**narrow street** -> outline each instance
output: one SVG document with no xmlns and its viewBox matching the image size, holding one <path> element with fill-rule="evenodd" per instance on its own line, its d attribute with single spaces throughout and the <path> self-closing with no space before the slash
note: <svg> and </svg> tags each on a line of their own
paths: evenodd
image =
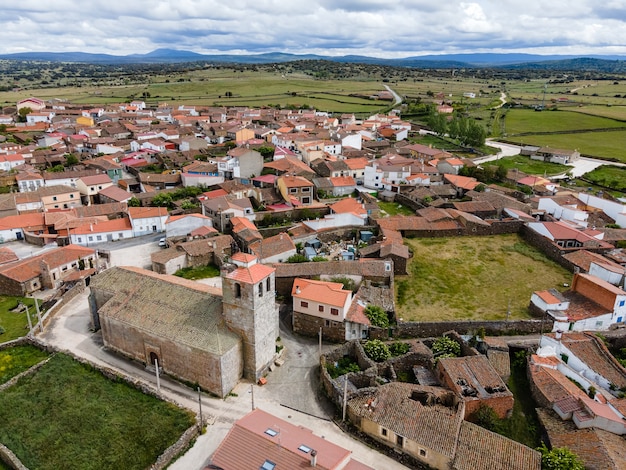
<svg viewBox="0 0 626 470">
<path fill-rule="evenodd" d="M 371 449 L 340 430 L 330 419 L 334 409 L 320 394 L 318 369 L 319 348 L 317 340 L 293 336 L 289 326 L 289 309 L 284 308 L 281 313 L 281 342 L 285 348 L 285 363 L 267 376 L 268 383 L 264 386 L 259 386 L 248 381 L 241 381 L 228 397 L 221 399 L 202 394 L 202 416 L 207 426 L 207 432 L 199 436 L 193 447 L 168 468 L 172 470 L 200 470 L 206 465 L 210 457 L 235 422 L 251 410 L 253 399 L 255 406 L 284 419 L 311 429 L 314 433 L 352 451 L 356 459 L 375 468 L 395 470 L 407 468 L 397 462 Z M 139 363 L 127 360 L 105 349 L 100 334 L 89 331 L 90 317 L 87 300 L 88 290 L 72 300 L 59 312 L 38 338 L 62 350 L 66 350 L 93 363 L 119 371 L 142 381 L 157 390 L 156 376 Z M 160 395 L 198 414 L 198 392 L 166 377 L 160 376 Z M 323 350 L 328 350 L 333 346 L 324 345 Z"/>
</svg>

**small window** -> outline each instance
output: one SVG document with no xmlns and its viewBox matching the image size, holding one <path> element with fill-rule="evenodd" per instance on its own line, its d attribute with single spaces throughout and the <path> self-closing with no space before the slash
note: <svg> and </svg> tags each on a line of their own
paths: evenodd
<svg viewBox="0 0 626 470">
<path fill-rule="evenodd" d="M 241 286 L 239 283 L 235 283 L 234 287 L 235 293 L 235 298 L 240 298 L 241 296 Z"/>
<path fill-rule="evenodd" d="M 261 297 L 263 296 L 263 284 L 262 282 L 258 284 L 258 296 Z"/>
<path fill-rule="evenodd" d="M 334 315 L 338 315 L 339 313 L 338 309 L 336 308 L 331 308 L 331 314 Z"/>
<path fill-rule="evenodd" d="M 296 189 L 298 188 L 290 188 L 289 192 L 292 194 L 296 194 L 298 190 Z"/>
<path fill-rule="evenodd" d="M 303 189 L 302 187 L 302 192 L 305 193 L 311 192 L 310 191 L 310 187 L 304 187 Z"/>
<path fill-rule="evenodd" d="M 70 194 L 70 198 L 74 198 L 74 194 Z"/>
<path fill-rule="evenodd" d="M 82 238 L 80 237 L 77 238 L 78 243 L 82 243 Z"/>
<path fill-rule="evenodd" d="M 323 305 L 319 305 L 318 309 L 320 313 L 321 312 L 324 312 L 324 307 Z"/>
<path fill-rule="evenodd" d="M 88 239 L 89 241 L 93 241 L 93 236 L 89 236 Z"/>
<path fill-rule="evenodd" d="M 260 470 L 274 470 L 276 466 L 276 464 L 268 460 L 265 460 L 265 461 L 260 468 Z"/>
<path fill-rule="evenodd" d="M 97 240 L 99 241 L 103 240 L 102 239 L 101 235 L 97 235 Z"/>
<path fill-rule="evenodd" d="M 270 428 L 269 428 L 265 430 L 265 434 L 269 435 L 273 437 L 277 435 L 278 435 L 278 431 L 276 431 Z"/>
<path fill-rule="evenodd" d="M 625 300 L 621 300 L 619 303 L 619 307 L 623 307 L 626 303 L 626 301 Z"/>
<path fill-rule="evenodd" d="M 595 324 L 596 327 L 602 327 L 603 325 L 603 321 L 596 321 Z"/>
<path fill-rule="evenodd" d="M 298 448 L 298 450 L 303 451 L 301 452 L 307 453 L 311 452 L 312 449 L 305 445 L 300 445 Z"/>
<path fill-rule="evenodd" d="M 53 196 L 52 200 L 53 198 L 53 201 L 55 201 L 57 200 L 57 196 Z"/>
<path fill-rule="evenodd" d="M 386 428 L 381 428 L 381 435 L 383 436 L 387 436 L 388 432 Z"/>
<path fill-rule="evenodd" d="M 396 438 L 397 445 L 400 447 L 403 447 L 404 441 L 404 440 L 403 436 L 397 435 Z"/>
<path fill-rule="evenodd" d="M 420 449 L 419 451 L 419 455 L 423 457 L 426 457 L 426 450 L 424 449 Z"/>
<path fill-rule="evenodd" d="M 301 301 L 300 304 L 300 306 L 304 308 L 308 308 L 308 302 L 304 301 Z"/>
<path fill-rule="evenodd" d="M 330 327 L 331 323 L 331 321 L 329 320 L 325 320 L 325 325 L 323 326 L 327 327 Z"/>
<path fill-rule="evenodd" d="M 271 279 L 269 276 L 266 281 L 266 290 L 268 293 L 271 289 Z"/>
</svg>

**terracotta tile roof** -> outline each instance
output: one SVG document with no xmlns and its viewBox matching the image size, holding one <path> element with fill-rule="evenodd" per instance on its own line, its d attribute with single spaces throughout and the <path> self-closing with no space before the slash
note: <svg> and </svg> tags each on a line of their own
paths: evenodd
<svg viewBox="0 0 626 470">
<path fill-rule="evenodd" d="M 194 240 L 177 244 L 176 247 L 180 250 L 184 251 L 188 256 L 202 256 L 213 252 L 220 254 L 225 250 L 230 249 L 233 242 L 231 235 L 222 235 L 204 239 Z"/>
<path fill-rule="evenodd" d="M 530 380 L 534 385 L 542 396 L 551 404 L 568 397 L 579 397 L 585 393 L 560 372 L 550 368 L 537 365 L 529 367 Z"/>
<path fill-rule="evenodd" d="M 412 391 L 430 391 L 440 394 L 442 389 L 405 383 L 393 382 L 376 388 L 370 393 L 364 393 L 348 401 L 348 406 L 354 414 L 377 424 L 416 443 L 452 459 L 454 455 L 459 428 L 463 420 L 463 416 L 460 409 L 448 407 L 437 404 L 430 406 L 423 405 L 418 401 L 411 399 Z M 368 406 L 374 402 L 376 406 Z"/>
<path fill-rule="evenodd" d="M 241 338 L 227 327 L 222 317 L 222 300 L 219 289 L 199 283 L 172 276 L 159 274 L 139 268 L 131 267 L 113 267 L 95 276 L 91 283 L 91 289 L 101 289 L 113 294 L 110 300 L 100 308 L 100 314 L 163 338 L 214 354 L 222 354 L 240 344 Z"/>
<path fill-rule="evenodd" d="M 542 291 L 538 291 L 534 292 L 537 296 L 547 304 L 550 305 L 558 304 L 563 302 L 566 301 L 562 298 L 557 297 L 552 291 L 553 290 L 544 290 Z"/>
<path fill-rule="evenodd" d="M 234 425 L 211 458 L 211 463 L 227 470 L 260 469 L 266 460 L 273 462 L 277 469 L 290 469 L 311 468 L 311 453 L 314 449 L 317 453 L 317 468 L 329 470 L 342 469 L 370 469 L 370 467 L 349 461 L 351 452 L 321 437 L 317 436 L 309 429 L 291 424 L 260 409 L 256 409 L 234 423 Z"/>
<path fill-rule="evenodd" d="M 167 216 L 168 212 L 166 208 L 160 207 L 128 207 L 128 213 L 132 219 L 149 218 Z"/>
<path fill-rule="evenodd" d="M 445 174 L 444 177 L 445 180 L 456 187 L 467 190 L 472 190 L 476 188 L 480 183 L 474 178 L 457 175 Z"/>
<path fill-rule="evenodd" d="M 626 371 L 615 359 L 611 353 L 607 350 L 605 345 L 595 335 L 587 333 L 577 334 L 566 333 L 562 335 L 561 342 L 566 347 L 582 361 L 592 368 L 597 373 L 612 383 L 616 384 L 619 388 L 626 387 Z"/>
<path fill-rule="evenodd" d="M 468 422 L 462 421 L 457 450 L 452 467 L 455 470 L 534 470 L 541 470 L 541 454 L 537 451 L 517 442 Z"/>
<path fill-rule="evenodd" d="M 363 169 L 368 165 L 368 161 L 366 158 L 362 157 L 359 157 L 355 158 L 350 158 L 343 160 L 349 169 L 354 170 Z"/>
<path fill-rule="evenodd" d="M 322 281 L 311 280 L 302 278 L 296 278 L 293 284 L 291 294 L 294 298 L 322 303 L 338 307 L 344 307 L 347 299 L 351 297 L 351 291 L 343 290 L 343 284 L 339 283 Z"/>
<path fill-rule="evenodd" d="M 345 176 L 343 177 L 330 177 L 329 179 L 334 187 L 344 187 L 355 186 L 356 184 L 354 178 L 350 176 Z"/>
<path fill-rule="evenodd" d="M 254 284 L 263 280 L 269 276 L 274 272 L 274 268 L 269 266 L 257 263 L 247 267 L 239 267 L 231 273 L 226 274 L 226 277 L 243 283 Z"/>
<path fill-rule="evenodd" d="M 83 235 L 122 231 L 131 230 L 132 226 L 130 220 L 125 218 L 121 218 L 117 219 L 101 221 L 96 221 L 96 223 L 89 223 L 72 229 L 72 235 Z"/>
<path fill-rule="evenodd" d="M 172 223 L 186 218 L 193 219 L 195 219 L 210 220 L 210 218 L 201 214 L 191 213 L 193 214 L 186 214 L 169 216 L 167 220 L 166 219 L 166 224 Z"/>
<path fill-rule="evenodd" d="M 18 256 L 11 249 L 7 247 L 0 247 L 0 265 L 19 260 Z"/>
<path fill-rule="evenodd" d="M 257 231 L 256 225 L 246 217 L 233 217 L 229 220 L 233 226 L 233 233 L 237 233 L 247 229 L 253 231 Z"/>
<path fill-rule="evenodd" d="M 336 213 L 353 213 L 359 215 L 364 215 L 368 212 L 364 209 L 362 204 L 358 202 L 353 198 L 349 197 L 341 200 L 329 206 L 332 211 Z"/>
<path fill-rule="evenodd" d="M 304 187 L 312 187 L 313 183 L 305 178 L 297 176 L 288 176 L 286 175 L 279 178 L 278 181 L 279 182 L 282 180 L 285 185 L 285 187 L 289 188 Z"/>
<path fill-rule="evenodd" d="M 464 381 L 465 386 L 473 388 L 477 393 L 476 397 L 464 397 L 464 399 L 483 399 L 497 397 L 512 397 L 512 393 L 508 389 L 487 358 L 481 354 L 477 356 L 453 357 L 440 358 L 437 366 L 443 373 L 449 377 L 453 385 L 453 389 L 462 397 L 464 386 L 459 381 Z"/>
<path fill-rule="evenodd" d="M 126 201 L 132 197 L 133 195 L 117 186 L 112 185 L 99 191 L 99 195 L 112 199 L 119 202 Z"/>
<path fill-rule="evenodd" d="M 295 254 L 296 247 L 293 241 L 289 235 L 285 233 L 281 233 L 274 236 L 270 237 L 254 242 L 249 245 L 249 249 L 261 260 L 275 256 L 283 253 L 294 252 Z"/>
<path fill-rule="evenodd" d="M 566 310 L 553 312 L 553 316 L 565 315 L 570 321 L 578 321 L 595 317 L 609 313 L 606 308 L 582 295 L 568 291 L 562 294 L 568 302 L 569 300 L 569 306 Z"/>
<path fill-rule="evenodd" d="M 111 178 L 105 173 L 100 174 L 82 177 L 79 179 L 86 185 L 103 184 L 108 183 L 112 183 Z"/>
<path fill-rule="evenodd" d="M 218 233 L 219 232 L 215 229 L 211 227 L 207 226 L 202 226 L 190 232 L 190 236 L 194 237 L 199 236 L 206 236 L 212 234 Z"/>
<path fill-rule="evenodd" d="M 537 412 L 540 422 L 547 432 L 552 447 L 567 447 L 582 459 L 586 469 L 593 470 L 624 470 L 624 462 L 626 462 L 626 448 L 623 437 L 596 428 L 578 429 L 572 421 L 563 421 L 554 411 L 538 408 Z"/>
<path fill-rule="evenodd" d="M 18 282 L 24 282 L 39 276 L 41 272 L 41 263 L 44 262 L 48 264 L 50 268 L 54 269 L 71 263 L 76 261 L 80 258 L 84 258 L 95 254 L 95 250 L 88 248 L 75 245 L 68 245 L 47 252 L 39 255 L 4 265 L 0 267 L 0 274 Z"/>
<path fill-rule="evenodd" d="M 31 227 L 40 227 L 44 226 L 44 215 L 41 213 L 32 213 L 30 214 L 13 215 L 0 218 L 0 230 L 6 230 L 16 228 L 20 228 L 27 229 Z"/>
</svg>

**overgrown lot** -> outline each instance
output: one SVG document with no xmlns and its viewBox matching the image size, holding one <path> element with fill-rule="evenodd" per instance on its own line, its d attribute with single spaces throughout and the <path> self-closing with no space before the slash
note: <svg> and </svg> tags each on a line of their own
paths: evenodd
<svg viewBox="0 0 626 470">
<path fill-rule="evenodd" d="M 525 243 L 521 236 L 513 235 L 424 239 L 404 239 L 414 254 L 408 266 L 409 276 L 396 276 L 396 316 L 406 321 L 494 320 L 507 318 L 507 312 L 510 308 L 510 319 L 530 318 L 527 308 L 533 291 L 556 287 L 571 282 L 571 273 L 545 257 L 542 253 Z"/>
<path fill-rule="evenodd" d="M 0 384 L 5 383 L 12 378 L 27 370 L 47 357 L 48 353 L 30 345 L 25 345 L 5 349 L 0 352 Z"/>
<path fill-rule="evenodd" d="M 149 467 L 166 448 L 173 444 L 194 421 L 192 414 L 153 397 L 141 393 L 125 383 L 108 380 L 97 371 L 73 360 L 68 355 L 58 354 L 33 375 L 23 378 L 14 386 L 0 393 L 0 441 L 14 452 L 27 467 L 40 470 L 67 469 L 144 469 Z"/>
<path fill-rule="evenodd" d="M 18 313 L 13 310 L 17 307 L 20 302 L 28 306 L 33 326 L 36 324 L 37 320 L 36 310 L 34 304 L 34 299 L 30 298 L 3 296 L 0 296 L 0 332 L 4 331 L 0 336 L 0 342 L 6 342 L 24 336 L 28 333 L 28 324 L 27 315 L 25 311 Z"/>
</svg>

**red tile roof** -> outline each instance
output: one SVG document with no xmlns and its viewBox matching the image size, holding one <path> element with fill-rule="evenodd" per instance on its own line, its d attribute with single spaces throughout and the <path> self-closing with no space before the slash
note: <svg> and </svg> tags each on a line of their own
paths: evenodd
<svg viewBox="0 0 626 470">
<path fill-rule="evenodd" d="M 257 263 L 249 267 L 239 267 L 234 271 L 226 275 L 226 277 L 243 283 L 254 284 L 259 282 L 265 279 L 276 270 L 272 267 L 260 264 Z"/>
<path fill-rule="evenodd" d="M 85 235 L 93 233 L 96 234 L 98 233 L 115 232 L 126 230 L 131 230 L 132 226 L 129 219 L 122 218 L 103 221 L 98 221 L 95 223 L 86 224 L 71 230 L 72 235 Z"/>
<path fill-rule="evenodd" d="M 343 290 L 343 284 L 333 282 L 319 281 L 300 278 L 296 278 L 294 281 L 291 294 L 294 298 L 322 303 L 339 307 L 344 307 L 346 301 L 351 295 L 351 291 Z"/>
</svg>

